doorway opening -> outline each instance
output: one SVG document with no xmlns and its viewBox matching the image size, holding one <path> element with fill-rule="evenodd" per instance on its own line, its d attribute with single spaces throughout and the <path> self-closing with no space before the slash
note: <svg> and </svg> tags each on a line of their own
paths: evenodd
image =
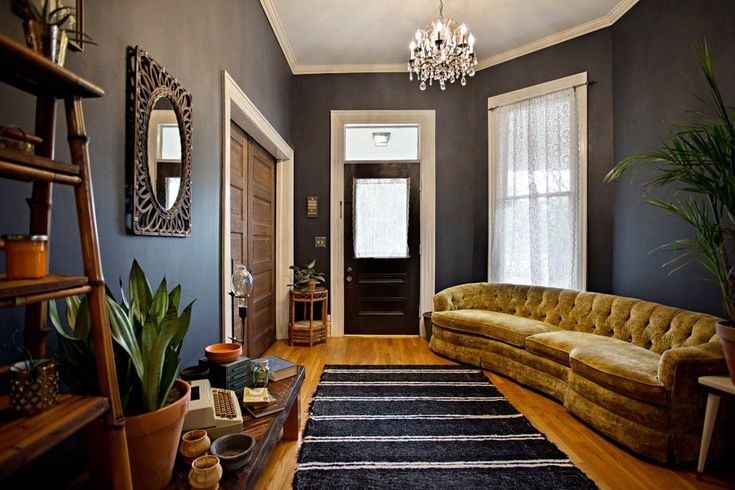
<svg viewBox="0 0 735 490">
<path fill-rule="evenodd" d="M 380 335 L 425 335 L 420 312 L 431 311 L 434 291 L 435 197 L 435 111 L 331 111 L 330 268 L 331 321 L 330 334 L 336 336 L 355 334 Z"/>
</svg>

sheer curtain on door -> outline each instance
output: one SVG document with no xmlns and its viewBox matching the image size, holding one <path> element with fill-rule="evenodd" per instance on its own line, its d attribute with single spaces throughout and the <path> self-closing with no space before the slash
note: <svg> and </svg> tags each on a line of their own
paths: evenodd
<svg viewBox="0 0 735 490">
<path fill-rule="evenodd" d="M 579 153 L 577 109 L 574 89 L 570 88 L 495 108 L 494 149 L 490 277 L 490 281 L 579 289 L 579 259 L 580 255 L 579 224 Z"/>
</svg>

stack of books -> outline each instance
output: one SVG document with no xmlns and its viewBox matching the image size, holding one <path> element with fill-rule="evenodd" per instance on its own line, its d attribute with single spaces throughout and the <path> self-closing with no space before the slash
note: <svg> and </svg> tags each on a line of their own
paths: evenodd
<svg viewBox="0 0 735 490">
<path fill-rule="evenodd" d="M 270 394 L 267 388 L 249 388 L 245 387 L 243 391 L 242 402 L 243 407 L 249 414 L 255 418 L 259 418 L 276 413 L 284 410 L 284 406 L 278 402 L 277 398 Z"/>
</svg>

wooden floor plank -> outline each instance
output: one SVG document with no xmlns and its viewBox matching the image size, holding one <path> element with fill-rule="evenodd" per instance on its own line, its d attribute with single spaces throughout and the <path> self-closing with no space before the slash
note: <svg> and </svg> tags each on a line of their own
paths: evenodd
<svg viewBox="0 0 735 490">
<path fill-rule="evenodd" d="M 707 472 L 701 481 L 697 480 L 693 465 L 678 469 L 673 469 L 640 459 L 597 433 L 566 411 L 561 404 L 499 375 L 487 373 L 488 377 L 517 409 L 523 414 L 603 489 L 619 489 L 658 488 L 670 490 L 677 489 L 702 489 L 735 488 L 735 468 L 717 468 Z M 451 362 L 432 353 L 426 340 L 416 337 L 344 337 L 328 339 L 327 343 L 311 347 L 291 346 L 285 341 L 277 341 L 265 354 L 276 355 L 306 367 L 306 377 L 302 390 L 302 435 L 312 397 L 325 364 L 452 364 Z M 256 486 L 257 490 L 290 489 L 300 441 L 282 441 L 274 449 Z"/>
</svg>

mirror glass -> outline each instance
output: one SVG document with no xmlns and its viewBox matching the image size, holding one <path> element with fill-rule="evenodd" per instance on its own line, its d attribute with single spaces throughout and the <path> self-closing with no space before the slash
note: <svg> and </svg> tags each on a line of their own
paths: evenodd
<svg viewBox="0 0 735 490">
<path fill-rule="evenodd" d="M 179 193 L 182 171 L 182 154 L 180 130 L 175 110 L 171 100 L 165 96 L 157 99 L 154 104 L 150 116 L 148 127 L 148 170 L 150 177 L 150 181 L 159 204 L 165 209 L 171 209 L 175 204 Z"/>
</svg>

